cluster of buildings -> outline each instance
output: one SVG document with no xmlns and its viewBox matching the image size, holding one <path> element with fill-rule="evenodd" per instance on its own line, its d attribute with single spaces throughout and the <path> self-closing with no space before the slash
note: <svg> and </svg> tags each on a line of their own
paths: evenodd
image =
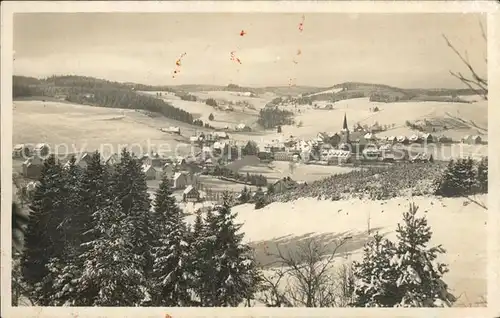
<svg viewBox="0 0 500 318">
<path fill-rule="evenodd" d="M 343 164 L 355 161 L 395 161 L 399 160 L 418 161 L 433 161 L 432 156 L 425 153 L 409 154 L 405 147 L 410 144 L 452 143 L 451 139 L 444 136 L 435 136 L 431 133 L 415 134 L 408 136 L 390 136 L 378 138 L 373 130 L 368 131 L 361 129 L 354 129 L 353 133 L 348 128 L 346 115 L 345 114 L 342 131 L 332 134 L 320 133 L 313 140 L 299 140 L 292 136 L 284 141 L 275 140 L 260 147 L 259 157 L 273 160 L 288 161 L 300 161 L 312 163 Z M 482 143 L 481 136 L 466 136 L 462 139 L 462 143 L 473 144 Z"/>
</svg>

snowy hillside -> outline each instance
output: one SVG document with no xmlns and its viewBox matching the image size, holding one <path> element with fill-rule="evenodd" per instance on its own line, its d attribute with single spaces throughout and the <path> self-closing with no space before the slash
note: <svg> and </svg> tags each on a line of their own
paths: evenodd
<svg viewBox="0 0 500 318">
<path fill-rule="evenodd" d="M 274 203 L 260 210 L 254 210 L 254 205 L 248 204 L 234 207 L 233 211 L 238 213 L 238 221 L 244 223 L 242 230 L 245 234 L 246 239 L 255 249 L 260 262 L 266 262 L 265 245 L 270 248 L 279 243 L 282 248 L 292 250 L 296 247 L 298 242 L 306 238 L 314 238 L 326 243 L 342 235 L 352 236 L 351 242 L 341 251 L 342 256 L 350 255 L 350 259 L 358 259 L 363 245 L 367 239 L 368 219 L 372 233 L 377 231 L 390 239 L 395 239 L 395 230 L 401 219 L 402 213 L 408 209 L 409 199 L 399 198 L 386 201 L 363 201 L 359 200 L 339 201 L 320 201 L 309 198 L 286 203 Z M 450 270 L 444 277 L 455 296 L 461 296 L 457 302 L 456 306 L 475 305 L 482 302 L 486 296 L 486 286 L 487 278 L 486 267 L 487 253 L 486 249 L 487 235 L 486 226 L 487 212 L 473 203 L 467 204 L 465 199 L 444 199 L 433 197 L 414 197 L 412 201 L 419 205 L 419 214 L 425 214 L 433 231 L 432 244 L 437 245 L 442 244 L 447 252 L 441 260 L 449 264 Z M 486 195 L 478 198 L 486 203 Z M 465 240 L 463 235 L 466 231 L 469 239 Z M 339 262 L 345 259 L 339 257 Z"/>
</svg>

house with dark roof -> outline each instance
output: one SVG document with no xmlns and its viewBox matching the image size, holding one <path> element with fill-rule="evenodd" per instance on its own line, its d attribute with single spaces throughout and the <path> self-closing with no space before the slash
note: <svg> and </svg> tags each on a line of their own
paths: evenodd
<svg viewBox="0 0 500 318">
<path fill-rule="evenodd" d="M 290 178 L 291 177 L 285 177 L 281 179 L 280 179 L 273 183 L 273 189 L 275 193 L 280 193 L 296 188 L 298 185 L 298 183 Z"/>
</svg>

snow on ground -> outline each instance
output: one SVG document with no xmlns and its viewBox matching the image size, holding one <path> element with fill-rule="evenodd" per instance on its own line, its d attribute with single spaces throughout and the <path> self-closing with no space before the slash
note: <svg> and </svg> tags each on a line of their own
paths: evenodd
<svg viewBox="0 0 500 318">
<path fill-rule="evenodd" d="M 435 118 L 448 118 L 450 115 L 459 117 L 464 120 L 473 122 L 480 127 L 487 128 L 488 115 L 487 102 L 483 101 L 472 104 L 460 103 L 430 102 L 406 102 L 390 103 L 370 102 L 368 98 L 359 98 L 340 101 L 333 104 L 334 109 L 330 110 L 318 109 L 313 109 L 312 106 L 299 106 L 301 113 L 296 113 L 295 120 L 297 122 L 302 121 L 302 127 L 290 126 L 284 126 L 282 127 L 286 135 L 292 135 L 300 137 L 315 137 L 319 131 L 336 132 L 340 131 L 342 127 L 344 114 L 346 114 L 348 122 L 350 128 L 358 122 L 362 125 L 371 125 L 377 122 L 381 125 L 390 125 L 395 124 L 395 128 L 400 128 L 404 130 L 397 133 L 410 136 L 414 132 L 404 126 L 407 120 L 411 121 Z M 467 134 L 477 134 L 477 129 L 472 128 L 457 132 L 459 136 L 463 136 Z M 374 113 L 369 110 L 377 106 L 381 111 Z M 387 134 L 392 135 L 397 134 L 389 130 Z M 450 131 L 446 131 L 447 136 Z"/>
<path fill-rule="evenodd" d="M 282 248 L 293 250 L 301 239 L 308 237 L 328 243 L 342 235 L 349 235 L 354 238 L 339 254 L 343 256 L 349 253 L 351 260 L 360 259 L 362 247 L 365 242 L 369 215 L 371 232 L 376 231 L 390 239 L 395 239 L 397 223 L 402 222 L 402 213 L 408 209 L 409 200 L 405 198 L 397 198 L 386 201 L 353 200 L 345 201 L 320 201 L 309 197 L 292 202 L 284 203 L 274 203 L 260 210 L 254 210 L 254 204 L 247 204 L 234 207 L 233 211 L 238 213 L 237 221 L 243 223 L 242 230 L 245 234 L 245 241 L 254 246 L 258 260 L 265 263 L 264 244 L 271 248 L 278 242 Z M 461 296 L 457 305 L 472 305 L 480 303 L 486 298 L 487 275 L 486 271 L 487 261 L 487 233 L 486 229 L 487 213 L 483 209 L 472 203 L 464 206 L 465 199 L 444 199 L 433 197 L 414 197 L 413 201 L 419 206 L 419 213 L 426 216 L 433 233 L 431 244 L 436 245 L 441 244 L 448 251 L 440 260 L 449 264 L 450 272 L 444 278 L 456 296 Z M 479 200 L 486 202 L 487 196 L 480 196 Z"/>
<path fill-rule="evenodd" d="M 69 153 L 100 150 L 105 154 L 120 152 L 122 148 L 126 146 L 132 151 L 137 154 L 150 152 L 148 148 L 154 149 L 168 155 L 173 155 L 176 148 L 179 154 L 191 151 L 189 146 L 187 137 L 195 129 L 188 125 L 162 117 L 152 118 L 138 111 L 112 108 L 86 106 L 67 103 L 32 101 L 15 101 L 13 112 L 13 144 L 22 143 L 34 144 L 45 142 L 55 151 L 61 153 L 66 152 L 66 146 Z M 162 132 L 159 128 L 172 126 L 181 126 L 182 137 Z"/>
<path fill-rule="evenodd" d="M 296 163 L 291 171 L 290 162 L 279 161 L 275 161 L 270 164 L 246 165 L 239 169 L 239 173 L 261 174 L 267 178 L 269 182 L 271 182 L 288 176 L 297 181 L 312 182 L 336 174 L 347 173 L 356 169 L 356 168 L 337 166 L 308 165 L 300 163 Z"/>
<path fill-rule="evenodd" d="M 342 91 L 343 88 L 335 88 L 331 89 L 315 93 L 308 95 L 305 96 L 313 96 L 323 94 L 328 94 L 337 93 L 341 91 Z"/>
</svg>

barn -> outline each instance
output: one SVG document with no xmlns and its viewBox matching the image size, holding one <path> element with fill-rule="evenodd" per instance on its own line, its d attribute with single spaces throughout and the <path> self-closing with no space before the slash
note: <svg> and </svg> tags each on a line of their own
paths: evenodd
<svg viewBox="0 0 500 318">
<path fill-rule="evenodd" d="M 285 178 L 277 180 L 273 185 L 273 189 L 275 193 L 281 193 L 294 188 L 298 185 L 296 181 L 293 180 L 289 177 L 285 177 Z"/>
<path fill-rule="evenodd" d="M 200 201 L 200 194 L 198 190 L 194 187 L 191 185 L 189 185 L 183 192 L 183 201 L 188 202 L 196 202 Z"/>
<path fill-rule="evenodd" d="M 36 156 L 33 157 L 28 159 L 24 162 L 22 166 L 23 172 L 23 176 L 26 178 L 35 179 L 39 178 L 43 167 L 43 161 L 40 157 Z"/>
</svg>

